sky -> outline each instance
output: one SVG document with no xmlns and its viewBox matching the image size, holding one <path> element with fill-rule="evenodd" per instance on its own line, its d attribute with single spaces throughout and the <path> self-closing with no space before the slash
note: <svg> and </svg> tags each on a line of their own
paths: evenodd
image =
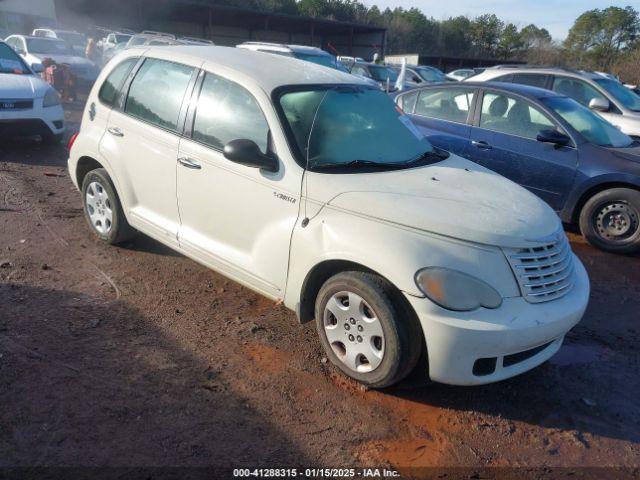
<svg viewBox="0 0 640 480">
<path fill-rule="evenodd" d="M 363 3 L 368 6 L 377 5 L 380 9 L 400 7 L 406 8 L 417 7 L 427 16 L 440 20 L 445 19 L 451 16 L 465 15 L 473 17 L 487 13 L 494 13 L 504 21 L 513 23 L 521 28 L 531 23 L 548 30 L 555 40 L 563 40 L 577 17 L 584 12 L 596 8 L 602 9 L 611 6 L 617 6 L 624 7 L 629 5 L 640 11 L 640 0 L 613 1 L 583 0 L 451 0 L 447 1 L 439 0 L 364 0 Z"/>
</svg>

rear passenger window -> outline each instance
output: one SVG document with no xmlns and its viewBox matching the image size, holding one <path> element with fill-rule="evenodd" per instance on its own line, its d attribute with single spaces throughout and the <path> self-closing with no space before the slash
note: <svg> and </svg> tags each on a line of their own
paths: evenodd
<svg viewBox="0 0 640 480">
<path fill-rule="evenodd" d="M 444 89 L 428 89 L 421 92 L 415 107 L 414 113 L 422 116 L 460 123 L 466 122 L 473 101 L 474 91 L 466 89 L 450 88 Z"/>
<path fill-rule="evenodd" d="M 137 62 L 139 58 L 132 58 L 124 61 L 115 67 L 109 75 L 101 87 L 99 93 L 99 98 L 101 102 L 109 106 L 114 106 L 120 89 L 124 81 L 131 71 L 133 67 Z"/>
<path fill-rule="evenodd" d="M 545 88 L 549 77 L 548 75 L 536 74 L 514 74 L 512 82 L 514 83 L 532 86 L 540 88 Z"/>
<path fill-rule="evenodd" d="M 212 74 L 208 73 L 204 79 L 194 121 L 193 132 L 193 139 L 217 149 L 222 149 L 228 142 L 238 139 L 248 139 L 254 141 L 265 154 L 267 150 L 269 127 L 262 111 L 253 96 L 244 88 L 233 82 Z"/>
<path fill-rule="evenodd" d="M 485 93 L 483 100 L 480 122 L 480 128 L 506 134 L 518 136 L 531 139 L 536 139 L 538 133 L 542 130 L 556 128 L 552 121 L 542 112 L 527 102 L 519 98 L 501 94 Z"/>
<path fill-rule="evenodd" d="M 126 113 L 147 122 L 172 131 L 177 131 L 177 123 L 183 100 L 194 68 L 163 60 L 153 59 L 147 59 L 136 75 L 131 85 L 125 107 Z"/>
</svg>

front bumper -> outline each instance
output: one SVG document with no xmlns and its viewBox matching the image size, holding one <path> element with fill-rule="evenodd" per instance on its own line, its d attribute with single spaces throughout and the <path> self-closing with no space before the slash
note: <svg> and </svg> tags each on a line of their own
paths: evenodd
<svg viewBox="0 0 640 480">
<path fill-rule="evenodd" d="M 0 110 L 0 133 L 4 136 L 21 136 L 44 135 L 52 134 L 55 135 L 61 134 L 65 131 L 64 118 L 64 112 L 61 105 L 46 108 L 42 106 L 42 99 L 35 99 L 33 108 L 21 110 Z"/>
<path fill-rule="evenodd" d="M 429 376 L 433 381 L 457 385 L 474 385 L 495 382 L 520 374 L 537 366 L 547 360 L 559 350 L 565 335 L 581 319 L 588 304 L 590 286 L 587 274 L 579 259 L 575 258 L 575 282 L 570 292 L 563 297 L 548 302 L 533 304 L 521 297 L 504 299 L 503 304 L 496 310 L 482 308 L 472 312 L 452 312 L 438 306 L 426 298 L 405 295 L 417 314 L 424 332 L 428 354 Z"/>
</svg>

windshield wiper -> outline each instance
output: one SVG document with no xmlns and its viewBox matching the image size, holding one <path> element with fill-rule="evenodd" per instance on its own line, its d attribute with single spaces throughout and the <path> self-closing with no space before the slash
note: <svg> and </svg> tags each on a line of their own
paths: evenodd
<svg viewBox="0 0 640 480">
<path fill-rule="evenodd" d="M 378 162 L 358 159 L 347 162 L 337 162 L 325 163 L 313 166 L 311 169 L 316 171 L 320 170 L 341 169 L 356 169 L 361 167 L 379 170 L 396 170 L 408 168 L 419 165 L 431 163 L 431 161 L 439 162 L 449 157 L 449 153 L 440 149 L 434 148 L 434 150 L 427 151 L 417 157 L 404 162 Z"/>
</svg>

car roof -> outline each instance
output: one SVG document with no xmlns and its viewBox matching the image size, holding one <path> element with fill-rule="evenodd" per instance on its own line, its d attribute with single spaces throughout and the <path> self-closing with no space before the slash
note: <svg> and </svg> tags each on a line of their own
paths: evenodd
<svg viewBox="0 0 640 480">
<path fill-rule="evenodd" d="M 14 34 L 16 35 L 12 35 L 11 36 L 6 38 L 14 37 L 18 37 L 22 38 L 26 40 L 30 39 L 34 39 L 47 41 L 58 42 L 63 42 L 65 41 L 58 38 L 46 37 L 42 37 L 30 35 Z"/>
<path fill-rule="evenodd" d="M 158 52 L 160 58 L 166 58 L 168 53 L 173 61 L 194 65 L 200 65 L 203 61 L 219 64 L 250 79 L 267 93 L 271 93 L 276 88 L 288 85 L 343 84 L 371 85 L 369 83 L 353 75 L 334 69 L 286 56 L 279 56 L 263 52 L 232 47 L 197 45 L 178 45 L 172 46 L 137 47 L 127 50 L 131 55 L 138 54 L 142 51 L 142 55 L 151 56 Z"/>
<path fill-rule="evenodd" d="M 601 77 L 593 72 L 582 71 L 558 67 L 534 67 L 490 67 L 485 69 L 483 73 L 503 73 L 504 75 L 517 73 L 528 74 L 560 75 L 569 76 L 579 78 L 596 79 Z"/>
<path fill-rule="evenodd" d="M 463 82 L 457 82 L 453 83 L 449 82 L 444 83 L 432 84 L 421 88 L 427 89 L 434 88 L 462 88 L 466 87 L 477 88 L 490 88 L 514 93 L 536 99 L 552 97 L 562 97 L 565 96 L 556 92 L 528 85 L 502 82 L 490 81 L 483 82 L 479 81 L 467 81 Z"/>
</svg>

